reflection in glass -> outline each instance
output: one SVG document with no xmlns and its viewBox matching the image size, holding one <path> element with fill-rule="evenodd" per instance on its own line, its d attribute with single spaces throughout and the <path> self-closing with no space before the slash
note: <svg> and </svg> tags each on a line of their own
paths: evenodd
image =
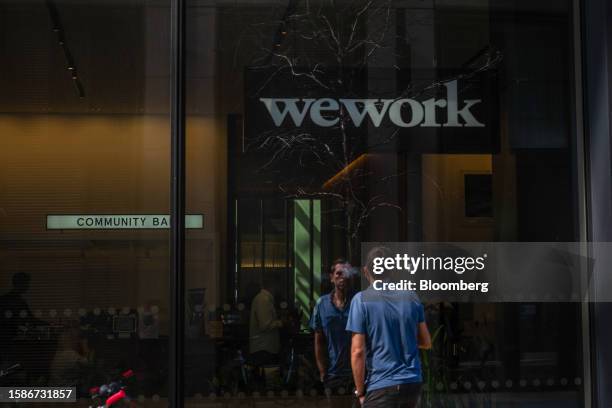
<svg viewBox="0 0 612 408">
<path fill-rule="evenodd" d="M 0 1 L 0 6 L 0 57 L 4 63 L 0 77 L 0 131 L 2 138 L 0 153 L 0 293 L 0 369 L 19 363 L 19 368 L 2 380 L 2 385 L 27 386 L 76 386 L 79 398 L 89 399 L 89 389 L 120 378 L 129 369 L 135 374 L 125 379 L 128 394 L 136 399 L 166 397 L 168 324 L 168 229 L 144 229 L 137 222 L 122 230 L 100 225 L 74 229 L 47 228 L 47 216 L 168 214 L 169 210 L 169 22 L 169 1 L 150 2 L 62 1 Z"/>
<path fill-rule="evenodd" d="M 425 2 L 416 6 L 383 1 L 289 2 L 285 4 L 218 4 L 211 6 L 189 1 L 188 38 L 188 189 L 189 213 L 207 213 L 208 229 L 190 236 L 188 288 L 205 288 L 208 313 L 206 335 L 192 342 L 191 353 L 216 356 L 207 361 L 211 375 L 206 386 L 186 389 L 188 399 L 200 393 L 258 395 L 323 395 L 313 356 L 313 335 L 307 324 L 315 303 L 332 288 L 327 271 L 334 258 L 343 257 L 360 266 L 362 242 L 427 241 L 573 241 L 578 237 L 572 220 L 576 216 L 573 137 L 570 121 L 573 80 L 571 2 L 536 1 L 522 4 L 499 1 Z M 581 336 L 578 307 L 566 304 L 438 304 L 426 304 L 427 322 L 437 335 L 434 350 L 426 355 L 426 403 L 474 396 L 476 388 L 486 396 L 506 390 L 510 401 L 528 404 L 532 390 L 554 405 L 562 391 L 573 407 L 581 404 L 581 385 L 571 379 L 582 377 Z M 270 276 L 270 298 L 282 327 L 280 360 L 253 361 L 248 351 L 253 302 Z M 346 403 L 351 390 L 334 390 L 332 404 Z"/>
</svg>

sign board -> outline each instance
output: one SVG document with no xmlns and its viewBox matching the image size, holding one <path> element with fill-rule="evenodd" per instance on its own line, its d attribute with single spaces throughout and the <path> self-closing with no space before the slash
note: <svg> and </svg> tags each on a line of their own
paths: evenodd
<svg viewBox="0 0 612 408">
<path fill-rule="evenodd" d="M 77 229 L 96 230 L 109 229 L 107 230 L 130 229 L 170 229 L 170 215 L 151 215 L 135 214 L 133 215 L 47 215 L 47 229 L 52 230 Z M 204 214 L 185 215 L 185 227 L 188 229 L 204 229 Z"/>
<path fill-rule="evenodd" d="M 366 139 L 365 146 L 382 146 L 384 140 L 394 149 L 412 152 L 433 153 L 492 153 L 498 149 L 498 120 L 499 112 L 494 71 L 474 72 L 424 73 L 420 76 L 414 75 L 409 85 L 403 88 L 398 85 L 399 71 L 393 69 L 373 68 L 362 70 L 325 71 L 321 68 L 316 72 L 302 75 L 299 68 L 288 70 L 246 69 L 246 99 L 245 126 L 246 136 L 250 141 L 269 140 L 276 138 L 291 139 L 293 135 L 307 134 L 324 142 L 332 151 L 334 142 L 342 134 L 354 139 Z"/>
</svg>

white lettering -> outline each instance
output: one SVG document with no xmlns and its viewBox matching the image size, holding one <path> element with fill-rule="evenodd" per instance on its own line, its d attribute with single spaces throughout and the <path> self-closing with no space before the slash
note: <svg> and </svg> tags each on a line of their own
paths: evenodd
<svg viewBox="0 0 612 408">
<path fill-rule="evenodd" d="M 288 113 L 296 126 L 301 126 L 306 114 L 309 110 L 310 106 L 315 100 L 311 99 L 283 98 L 279 99 L 267 98 L 260 98 L 260 101 L 265 105 L 273 120 L 276 126 L 280 127 Z M 303 101 L 304 105 L 301 111 L 299 109 L 297 105 L 297 101 Z M 278 102 L 284 103 L 284 108 L 282 112 L 278 109 Z"/>
<path fill-rule="evenodd" d="M 338 123 L 339 119 L 337 116 L 335 119 L 327 119 L 322 116 L 321 111 L 339 111 L 339 105 L 337 101 L 333 99 L 329 98 L 324 98 L 318 100 L 312 104 L 310 111 L 311 120 L 317 125 L 323 127 L 329 127 L 333 126 Z"/>
<path fill-rule="evenodd" d="M 400 99 L 393 103 L 389 109 L 389 117 L 392 123 L 398 126 L 403 127 L 412 127 L 416 126 L 423 121 L 424 115 L 424 111 L 422 105 L 418 101 L 411 99 Z M 410 122 L 404 122 L 401 115 L 401 109 L 404 104 L 408 104 L 410 106 L 411 114 L 411 118 Z"/>
<path fill-rule="evenodd" d="M 393 101 L 388 99 L 383 100 L 379 99 L 340 99 L 340 103 L 344 105 L 352 121 L 356 127 L 360 126 L 366 116 L 369 116 L 375 127 L 379 127 L 389 107 Z M 359 111 L 357 105 L 358 103 L 363 105 L 363 110 Z M 376 104 L 382 102 L 382 106 L 379 112 Z"/>
<path fill-rule="evenodd" d="M 447 122 L 442 126 L 447 127 L 460 127 L 464 125 L 460 124 L 458 120 L 459 115 L 464 119 L 466 127 L 484 127 L 485 125 L 477 121 L 470 111 L 471 107 L 482 101 L 480 100 L 465 100 L 465 106 L 460 110 L 458 110 L 458 101 L 457 80 L 445 83 L 445 87 L 447 88 L 448 108 L 448 117 Z"/>
<path fill-rule="evenodd" d="M 447 106 L 447 101 L 443 99 L 437 100 L 432 98 L 423 102 L 423 106 L 425 107 L 425 121 L 419 126 L 426 127 L 441 127 L 441 124 L 436 123 L 436 107 L 443 108 Z"/>
<path fill-rule="evenodd" d="M 314 125 L 322 127 L 330 127 L 339 123 L 341 106 L 345 110 L 354 126 L 359 127 L 363 125 L 365 118 L 369 118 L 374 127 L 380 127 L 386 115 L 393 125 L 404 128 L 417 126 L 428 127 L 484 127 L 485 125 L 477 120 L 471 111 L 472 107 L 483 101 L 481 99 L 465 100 L 461 109 L 459 109 L 458 90 L 458 84 L 457 79 L 444 84 L 447 94 L 446 99 L 439 99 L 431 98 L 421 102 L 414 99 L 405 98 L 397 100 L 393 99 L 344 99 L 322 98 L 318 99 L 292 98 L 260 98 L 271 117 L 276 127 L 280 127 L 289 115 L 289 122 L 298 127 L 302 126 L 308 113 Z M 447 108 L 447 119 L 445 123 L 439 123 L 437 119 L 438 109 Z M 407 111 L 402 115 L 403 110 Z"/>
<path fill-rule="evenodd" d="M 384 258 L 379 257 L 375 257 L 373 260 L 373 273 L 378 274 L 380 274 L 384 272 L 384 268 L 382 267 L 383 261 L 384 263 Z"/>
<path fill-rule="evenodd" d="M 422 260 L 422 258 L 418 257 L 412 257 L 410 258 L 412 265 L 411 272 L 409 273 L 414 274 L 415 274 L 419 268 Z"/>
</svg>

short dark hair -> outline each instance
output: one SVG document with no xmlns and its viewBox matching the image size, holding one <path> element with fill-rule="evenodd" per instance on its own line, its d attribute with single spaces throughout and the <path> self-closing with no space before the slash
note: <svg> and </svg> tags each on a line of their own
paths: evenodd
<svg viewBox="0 0 612 408">
<path fill-rule="evenodd" d="M 373 274 L 374 258 L 387 258 L 392 257 L 393 253 L 389 248 L 381 246 L 375 246 L 369 250 L 366 256 L 366 261 L 365 265 L 368 274 Z M 390 277 L 392 271 L 385 271 L 379 276 L 384 279 Z"/>
<path fill-rule="evenodd" d="M 333 273 L 335 271 L 335 267 L 340 264 L 347 264 L 349 263 L 345 258 L 341 257 L 337 258 L 331 263 L 329 273 Z"/>
</svg>

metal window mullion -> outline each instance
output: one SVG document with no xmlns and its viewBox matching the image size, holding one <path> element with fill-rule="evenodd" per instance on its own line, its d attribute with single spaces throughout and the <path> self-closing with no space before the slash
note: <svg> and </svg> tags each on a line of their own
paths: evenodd
<svg viewBox="0 0 612 408">
<path fill-rule="evenodd" d="M 260 216 L 259 220 L 260 226 L 261 260 L 261 276 L 266 273 L 266 265 L 265 261 L 266 253 L 265 243 L 266 245 L 265 228 L 264 200 L 263 198 L 259 200 L 260 208 Z"/>
<path fill-rule="evenodd" d="M 284 273 L 285 285 L 285 295 L 287 299 L 291 299 L 290 292 L 290 243 L 290 229 L 289 206 L 289 202 L 286 198 L 284 201 L 285 233 L 285 269 Z"/>
<path fill-rule="evenodd" d="M 311 198 L 309 201 L 309 256 L 310 288 L 309 301 L 312 303 L 314 299 L 314 244 L 314 210 L 313 201 Z"/>
<path fill-rule="evenodd" d="M 171 99 L 170 103 L 171 121 L 171 202 L 170 283 L 169 304 L 170 312 L 169 359 L 168 400 L 170 408 L 179 408 L 184 406 L 183 383 L 184 336 L 185 260 L 185 121 L 185 16 L 186 0 L 171 0 Z"/>
<path fill-rule="evenodd" d="M 585 137 L 585 118 L 584 111 L 585 105 L 583 88 L 584 80 L 583 74 L 582 29 L 581 13 L 582 9 L 581 0 L 572 0 L 573 60 L 573 74 L 574 83 L 573 96 L 575 112 L 572 122 L 574 134 L 573 133 L 574 155 L 573 159 L 575 175 L 575 181 L 577 196 L 577 206 L 578 220 L 577 224 L 578 232 L 577 237 L 580 243 L 588 241 L 587 187 L 588 183 L 587 177 L 588 173 L 586 156 Z M 593 389 L 591 357 L 591 333 L 590 302 L 581 302 L 579 306 L 580 318 L 580 330 L 582 334 L 581 349 L 582 364 L 584 408 L 592 408 Z M 588 287 L 589 283 L 585 274 L 581 274 L 584 280 L 580 283 L 581 287 Z M 588 260 L 589 252 L 582 255 Z M 580 265 L 586 271 L 588 266 Z"/>
</svg>

